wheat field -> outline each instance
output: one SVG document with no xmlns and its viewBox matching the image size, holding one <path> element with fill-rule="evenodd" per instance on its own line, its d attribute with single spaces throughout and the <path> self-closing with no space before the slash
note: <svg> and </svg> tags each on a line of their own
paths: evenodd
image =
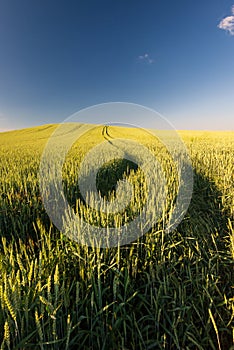
<svg viewBox="0 0 234 350">
<path fill-rule="evenodd" d="M 192 163 L 194 178 L 193 194 L 188 210 L 179 226 L 169 234 L 164 229 L 177 188 L 175 170 L 168 155 L 160 151 L 157 156 L 167 170 L 169 189 L 167 207 L 158 223 L 144 235 L 127 245 L 107 248 L 82 245 L 60 232 L 51 221 L 43 205 L 40 191 L 38 174 L 43 150 L 56 125 L 48 125 L 39 127 L 1 133 L 0 138 L 0 341 L 1 349 L 91 349 L 113 350 L 148 349 L 196 349 L 233 350 L 234 332 L 233 325 L 234 315 L 233 276 L 234 258 L 234 132 L 179 131 L 179 134 L 186 144 Z M 147 190 L 144 185 L 144 175 L 140 169 L 122 159 L 107 163 L 98 174 L 97 185 L 103 197 L 115 198 L 114 186 L 120 177 L 128 178 L 134 188 L 134 199 L 123 213 L 112 215 L 100 213 L 85 205 L 80 196 L 77 181 L 77 166 L 86 152 L 104 139 L 101 126 L 82 138 L 72 148 L 63 167 L 63 184 L 66 197 L 74 211 L 96 227 L 115 226 L 127 224 L 143 209 Z M 148 137 L 136 130 L 109 128 L 112 139 L 120 135 L 140 140 L 155 152 L 159 150 Z"/>
</svg>

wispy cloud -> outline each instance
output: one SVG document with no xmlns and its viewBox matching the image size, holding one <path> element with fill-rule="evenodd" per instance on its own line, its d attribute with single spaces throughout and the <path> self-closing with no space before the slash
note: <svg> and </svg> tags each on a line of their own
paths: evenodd
<svg viewBox="0 0 234 350">
<path fill-rule="evenodd" d="M 230 35 L 234 35 L 234 6 L 233 4 L 231 11 L 232 13 L 233 14 L 222 19 L 218 25 L 218 28 L 225 30 L 228 32 L 229 32 Z"/>
<path fill-rule="evenodd" d="M 143 55 L 138 56 L 138 59 L 141 61 L 149 64 L 153 64 L 154 62 L 154 60 L 150 57 L 148 53 L 146 53 Z"/>
</svg>

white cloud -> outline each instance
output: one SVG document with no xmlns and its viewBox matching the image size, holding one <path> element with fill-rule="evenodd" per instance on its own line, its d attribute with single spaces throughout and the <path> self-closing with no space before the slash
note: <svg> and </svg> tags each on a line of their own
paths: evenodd
<svg viewBox="0 0 234 350">
<path fill-rule="evenodd" d="M 225 30 L 228 32 L 229 32 L 230 35 L 234 35 L 234 5 L 233 5 L 231 10 L 233 15 L 225 17 L 226 18 L 222 19 L 218 25 L 218 28 Z"/>
<path fill-rule="evenodd" d="M 138 56 L 138 59 L 146 63 L 151 64 L 155 61 L 150 57 L 148 53 L 146 53 L 143 55 Z"/>
</svg>

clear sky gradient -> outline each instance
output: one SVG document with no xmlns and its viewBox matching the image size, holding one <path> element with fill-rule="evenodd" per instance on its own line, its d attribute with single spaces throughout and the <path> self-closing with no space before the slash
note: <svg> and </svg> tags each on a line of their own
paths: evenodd
<svg viewBox="0 0 234 350">
<path fill-rule="evenodd" d="M 199 0 L 195 1 L 187 0 L 171 1 L 161 0 L 66 0 L 0 0 L 0 130 L 21 128 L 37 125 L 61 122 L 70 115 L 83 108 L 104 102 L 117 101 L 137 103 L 155 109 L 163 115 L 178 129 L 207 129 L 234 130 L 234 0 Z"/>
</svg>

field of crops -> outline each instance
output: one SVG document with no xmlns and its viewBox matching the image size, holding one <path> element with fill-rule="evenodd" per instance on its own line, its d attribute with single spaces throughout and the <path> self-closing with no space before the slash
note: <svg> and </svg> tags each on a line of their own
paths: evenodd
<svg viewBox="0 0 234 350">
<path fill-rule="evenodd" d="M 113 350 L 168 349 L 229 350 L 234 349 L 234 297 L 233 292 L 234 282 L 234 132 L 217 132 L 183 131 L 179 132 L 188 149 L 194 172 L 194 184 L 191 202 L 184 218 L 175 230 L 169 233 L 164 228 L 170 214 L 170 210 L 178 185 L 176 176 L 169 155 L 162 151 L 144 134 L 138 134 L 137 130 L 110 128 L 109 136 L 114 139 L 122 132 L 122 137 L 136 138 L 156 152 L 158 158 L 164 165 L 170 190 L 167 196 L 167 208 L 158 222 L 150 231 L 133 242 L 123 246 L 104 248 L 83 245 L 70 239 L 56 228 L 48 216 L 42 202 L 38 176 L 42 152 L 49 137 L 57 125 L 49 125 L 0 134 L 0 343 L 1 349 L 94 349 Z M 108 216 L 88 208 L 80 197 L 77 179 L 77 165 L 88 150 L 103 140 L 104 135 L 101 126 L 82 138 L 70 150 L 63 167 L 63 187 L 68 200 L 75 213 L 97 227 L 124 225 L 131 221 L 143 208 L 147 194 L 141 169 L 123 160 L 118 160 L 108 163 L 100 172 L 97 179 L 97 186 L 103 197 L 115 198 L 114 187 L 120 177 L 128 178 L 134 188 L 134 199 L 124 213 Z"/>
</svg>

